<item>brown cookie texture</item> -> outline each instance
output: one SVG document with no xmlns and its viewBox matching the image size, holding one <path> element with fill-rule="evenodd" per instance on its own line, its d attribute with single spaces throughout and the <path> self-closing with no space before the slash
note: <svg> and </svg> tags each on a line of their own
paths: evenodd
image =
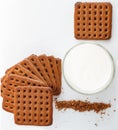
<svg viewBox="0 0 118 130">
<path fill-rule="evenodd" d="M 44 68 L 40 61 L 39 62 L 38 56 L 37 56 L 33 54 L 34 55 L 29 56 L 28 59 L 29 61 L 30 59 L 30 61 L 36 68 L 45 81 L 49 87 L 50 85 L 51 87 L 51 82 L 49 77 L 46 73 Z"/>
<path fill-rule="evenodd" d="M 57 87 L 58 89 L 60 85 L 61 87 L 61 59 L 57 58 L 55 58 L 52 56 L 56 61 L 56 65 L 55 66 L 57 69 L 55 69 L 55 72 L 60 75 L 58 75 L 59 79 L 55 78 L 54 72 L 53 69 L 55 68 L 51 66 L 53 66 L 50 62 L 48 58 L 49 57 L 45 55 L 35 56 L 37 55 L 33 55 L 29 56 L 30 57 L 24 59 L 24 60 L 13 66 L 8 69 L 7 69 L 6 73 L 1 80 L 1 96 L 3 96 L 4 90 L 7 87 L 5 86 L 7 81 L 6 82 L 7 77 L 10 73 L 15 74 L 22 76 L 29 77 L 27 78 L 37 79 L 37 80 L 39 79 L 48 84 L 48 86 L 52 88 L 53 90 L 54 95 L 58 95 L 58 94 L 60 90 L 59 89 L 57 93 Z M 58 84 L 57 82 L 58 80 Z"/>
<path fill-rule="evenodd" d="M 21 87 L 23 86 L 18 86 L 18 87 L 14 89 L 14 119 L 16 124 L 23 125 L 32 125 L 43 126 L 47 126 L 52 124 L 52 109 L 53 111 L 52 104 L 52 90 L 48 87 L 27 86 Z"/>
<path fill-rule="evenodd" d="M 5 111 L 9 112 L 14 113 L 14 120 L 16 124 L 21 125 L 29 125 L 46 126 L 51 125 L 53 120 L 53 95 L 57 95 L 61 93 L 61 59 L 57 58 L 53 56 L 47 56 L 44 54 L 42 55 L 37 56 L 35 55 L 31 55 L 22 61 L 6 70 L 5 74 L 2 78 L 1 80 L 2 94 L 3 98 L 2 107 Z"/>
<path fill-rule="evenodd" d="M 5 74 L 13 68 L 15 66 L 13 66 L 9 68 L 5 71 Z"/>
<path fill-rule="evenodd" d="M 55 90 L 54 95 L 56 95 L 60 94 L 61 90 L 60 81 L 58 69 L 56 62 L 56 58 L 55 58 L 52 56 L 48 56 L 48 58 L 51 68 L 54 79 L 55 77 L 56 85 L 56 92 Z"/>
<path fill-rule="evenodd" d="M 9 112 L 13 112 L 13 108 L 11 108 L 11 103 L 13 106 L 14 100 L 14 88 L 18 87 L 19 86 L 23 86 L 21 87 L 28 86 L 35 86 L 33 87 L 37 86 L 42 87 L 47 87 L 47 83 L 46 85 L 42 80 L 37 79 L 39 80 L 36 80 L 25 77 L 14 74 L 10 74 L 7 78 L 6 81 L 7 79 L 6 85 L 5 83 L 6 87 L 5 92 L 3 98 L 3 109 Z M 8 103 L 9 105 L 9 106 L 7 105 Z"/>
<path fill-rule="evenodd" d="M 1 84 L 5 78 L 5 74 L 0 80 L 1 80 Z"/>
<path fill-rule="evenodd" d="M 9 70 L 8 72 L 7 70 L 6 76 L 5 74 L 3 81 L 2 79 L 1 90 L 1 94 L 3 97 L 4 93 L 4 89 L 7 87 L 5 86 L 7 77 L 9 74 L 15 74 L 26 77 L 33 79 L 37 79 L 38 81 L 39 78 L 33 74 L 28 70 L 24 68 L 24 67 L 19 64 L 17 64 L 10 69 Z"/>
<path fill-rule="evenodd" d="M 111 3 L 107 2 L 78 2 L 75 4 L 74 21 L 74 34 L 76 39 L 82 39 L 99 40 L 105 40 L 111 38 L 112 20 L 112 7 Z"/>
<path fill-rule="evenodd" d="M 8 98 L 8 97 L 7 95 L 4 99 L 3 97 L 2 108 L 6 111 L 12 113 L 13 113 L 14 105 L 14 101 L 11 101 L 14 99 Z M 14 97 L 13 96 L 13 98 L 14 98 Z"/>
<path fill-rule="evenodd" d="M 20 64 L 25 68 L 31 72 L 31 73 L 35 75 L 40 79 L 45 82 L 45 80 L 43 78 L 34 66 L 27 58 L 25 59 L 18 64 Z"/>
<path fill-rule="evenodd" d="M 38 56 L 38 58 L 44 68 L 44 69 L 46 73 L 50 79 L 51 83 L 51 87 L 50 85 L 51 89 L 52 87 L 53 93 L 56 89 L 56 82 L 54 76 L 53 76 L 51 68 L 50 63 L 47 56 L 45 55 L 42 55 Z"/>
<path fill-rule="evenodd" d="M 45 81 L 41 75 L 40 74 L 35 67 L 28 59 L 29 58 L 25 58 L 25 59 L 18 63 L 19 64 L 23 66 L 24 68 L 28 69 L 31 73 L 35 75 L 40 79 L 42 79 L 45 83 Z M 14 66 L 11 67 L 5 71 L 5 74 L 7 74 L 7 72 L 11 70 Z M 4 77 L 3 77 L 1 81 L 2 81 Z"/>
<path fill-rule="evenodd" d="M 62 65 L 61 60 L 60 58 L 56 58 L 56 62 L 59 75 L 59 86 L 63 85 L 61 84 L 62 82 L 62 67 L 61 63 Z"/>
</svg>

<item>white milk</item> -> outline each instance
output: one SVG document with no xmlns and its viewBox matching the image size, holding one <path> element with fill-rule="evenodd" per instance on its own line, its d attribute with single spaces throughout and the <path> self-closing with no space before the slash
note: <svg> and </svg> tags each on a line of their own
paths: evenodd
<svg viewBox="0 0 118 130">
<path fill-rule="evenodd" d="M 107 87 L 109 85 L 113 78 L 114 74 L 114 65 L 112 57 L 110 55 L 107 50 L 106 50 L 102 47 L 96 44 L 82 43 L 84 44 L 80 44 L 74 47 L 69 51 L 68 52 L 65 57 L 63 66 L 64 76 L 68 84 L 74 89 L 82 93 L 89 94 L 95 93 L 100 91 Z"/>
</svg>

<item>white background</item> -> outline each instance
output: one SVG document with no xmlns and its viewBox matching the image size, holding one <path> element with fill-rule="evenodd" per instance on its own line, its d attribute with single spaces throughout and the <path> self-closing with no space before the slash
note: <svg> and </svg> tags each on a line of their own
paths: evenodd
<svg viewBox="0 0 118 130">
<path fill-rule="evenodd" d="M 20 61 L 31 54 L 40 54 L 44 53 L 48 55 L 53 55 L 57 57 L 63 58 L 68 49 L 75 45 L 80 43 L 82 41 L 74 39 L 74 34 L 73 27 L 74 21 L 73 17 L 75 0 L 0 0 L 0 78 L 4 75 L 5 70 L 16 63 Z M 21 130 L 19 129 L 26 130 L 54 130 L 52 129 L 61 130 L 66 130 L 64 129 L 70 130 L 74 129 L 86 130 L 118 130 L 118 75 L 117 71 L 118 67 L 118 0 L 111 0 L 113 7 L 112 32 L 112 36 L 110 40 L 100 41 L 95 41 L 107 48 L 111 53 L 114 58 L 116 66 L 116 73 L 115 78 L 111 86 L 106 90 L 98 94 L 91 96 L 87 96 L 79 94 L 70 89 L 67 85 L 63 78 L 63 83 L 62 87 L 63 87 L 62 93 L 59 97 L 60 100 L 79 99 L 84 100 L 88 98 L 91 101 L 103 101 L 107 103 L 111 101 L 112 107 L 106 110 L 106 114 L 101 119 L 101 115 L 93 112 L 88 112 L 82 113 L 71 110 L 61 111 L 56 110 L 54 104 L 53 123 L 51 126 L 46 127 L 34 126 L 17 126 L 14 122 L 13 114 L 7 112 L 3 110 L 1 106 L 2 104 L 2 99 L 0 96 L 0 130 Z M 96 128 L 95 123 L 99 124 Z M 114 109 L 117 112 L 113 112 Z M 116 98 L 116 101 L 113 99 Z"/>
</svg>

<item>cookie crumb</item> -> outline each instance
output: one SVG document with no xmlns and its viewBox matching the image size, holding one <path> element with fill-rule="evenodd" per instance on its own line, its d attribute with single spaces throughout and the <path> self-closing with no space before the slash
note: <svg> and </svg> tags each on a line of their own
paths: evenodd
<svg viewBox="0 0 118 130">
<path fill-rule="evenodd" d="M 111 105 L 111 104 L 102 103 L 101 101 L 101 103 L 95 102 L 92 103 L 88 101 L 75 100 L 71 100 L 69 101 L 56 101 L 55 104 L 56 108 L 59 110 L 65 109 L 64 110 L 68 109 L 72 109 L 76 111 L 82 112 L 89 111 L 93 111 L 97 113 L 102 112 L 99 114 L 103 114 L 102 115 L 106 113 L 102 111 L 112 106 Z"/>
<path fill-rule="evenodd" d="M 107 116 L 110 116 L 110 114 L 107 114 Z"/>
<path fill-rule="evenodd" d="M 55 102 L 57 99 L 57 97 L 55 97 L 54 100 Z"/>
<path fill-rule="evenodd" d="M 105 115 L 105 111 L 104 113 L 103 111 L 99 114 L 104 115 Z"/>
</svg>

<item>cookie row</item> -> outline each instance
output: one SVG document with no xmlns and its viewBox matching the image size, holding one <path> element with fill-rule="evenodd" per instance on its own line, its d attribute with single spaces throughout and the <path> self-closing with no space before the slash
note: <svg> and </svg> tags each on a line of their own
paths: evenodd
<svg viewBox="0 0 118 130">
<path fill-rule="evenodd" d="M 11 74 L 15 74 L 29 78 L 37 80 L 42 80 L 46 85 L 47 83 L 47 86 L 51 87 L 53 91 L 53 94 L 56 95 L 60 94 L 61 90 L 61 59 L 57 58 L 52 57 L 54 56 L 49 56 L 43 55 L 37 56 L 33 54 L 33 55 L 30 56 L 25 59 L 12 67 L 6 71 L 6 73 L 4 77 L 2 78 L 1 83 L 1 93 L 2 97 L 4 95 L 4 91 L 6 88 L 6 83 L 7 83 L 6 81 L 9 75 Z"/>
<path fill-rule="evenodd" d="M 1 93 L 3 97 L 3 109 L 9 112 L 11 112 L 14 113 L 15 124 L 27 124 L 27 125 L 50 125 L 52 123 L 52 114 L 51 114 L 48 112 L 46 119 L 45 116 L 44 116 L 47 111 L 49 109 L 51 112 L 52 113 L 52 98 L 50 98 L 50 100 L 47 101 L 48 97 L 46 96 L 46 91 L 48 94 L 49 97 L 52 97 L 52 95 L 57 95 L 60 94 L 61 91 L 61 59 L 58 58 L 55 58 L 53 56 L 40 55 L 41 56 L 32 55 L 10 68 L 5 72 L 5 76 L 1 79 Z M 25 108 L 29 109 L 31 109 L 30 116 L 28 116 L 26 111 Z M 51 104 L 49 105 L 49 108 L 46 107 L 45 101 L 47 104 Z M 31 115 L 37 115 L 36 119 L 34 120 L 35 117 L 34 116 L 31 116 Z M 43 110 L 43 114 L 41 113 L 41 110 L 39 108 L 41 107 L 41 109 Z M 36 104 L 30 106 L 30 104 L 33 104 L 34 101 Z M 34 106 L 36 105 L 35 109 L 38 111 L 34 111 Z M 41 115 L 34 113 L 37 112 L 37 113 L 41 113 Z M 19 96 L 16 96 L 19 91 Z M 19 119 L 17 114 L 20 113 L 19 115 Z M 28 102 L 26 104 L 22 102 Z M 37 104 L 36 102 L 39 102 L 38 105 L 36 105 Z M 22 115 L 27 115 L 26 117 Z M 19 100 L 17 103 L 16 100 Z M 38 93 L 34 93 L 34 91 Z M 43 98 L 39 98 L 39 96 Z M 24 114 L 20 114 L 23 113 L 24 110 Z M 37 94 L 37 96 L 34 95 Z M 18 103 L 20 106 L 18 106 Z M 24 89 L 26 89 L 25 91 Z M 49 91 L 49 93 L 47 91 Z M 42 93 L 40 93 L 41 91 Z M 28 107 L 29 105 L 30 107 Z M 43 103 L 43 106 L 42 106 Z M 30 103 L 29 102 L 30 101 Z"/>
</svg>

